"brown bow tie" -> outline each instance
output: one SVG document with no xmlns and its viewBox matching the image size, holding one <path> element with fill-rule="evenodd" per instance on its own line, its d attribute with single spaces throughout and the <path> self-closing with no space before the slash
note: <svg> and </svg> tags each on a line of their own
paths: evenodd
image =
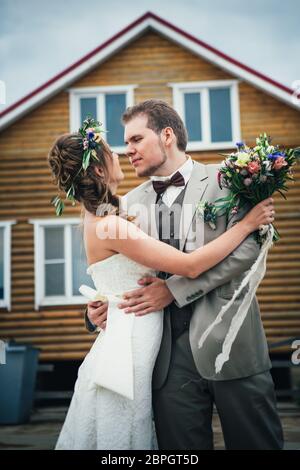
<svg viewBox="0 0 300 470">
<path fill-rule="evenodd" d="M 172 185 L 177 187 L 181 186 L 185 186 L 185 182 L 184 178 L 178 170 L 171 178 L 164 181 L 156 180 L 152 180 L 153 187 L 157 194 L 162 194 L 168 187 Z"/>
</svg>

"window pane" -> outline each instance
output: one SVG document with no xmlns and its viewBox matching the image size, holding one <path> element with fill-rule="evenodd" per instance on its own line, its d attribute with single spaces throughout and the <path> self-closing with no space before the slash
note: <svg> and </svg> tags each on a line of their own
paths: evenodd
<svg viewBox="0 0 300 470">
<path fill-rule="evenodd" d="M 201 110 L 200 93 L 184 93 L 185 115 L 185 122 L 188 133 L 188 139 L 190 142 L 195 141 L 201 141 L 202 139 L 201 114 Z"/>
<path fill-rule="evenodd" d="M 93 98 L 81 98 L 80 101 L 80 121 L 81 125 L 88 115 L 92 115 L 92 118 L 97 119 L 97 101 L 96 97 L 91 97 Z"/>
<path fill-rule="evenodd" d="M 0 299 L 3 300 L 4 298 L 4 228 L 0 228 Z"/>
<path fill-rule="evenodd" d="M 209 89 L 210 105 L 211 131 L 211 142 L 232 142 L 231 110 L 230 101 L 230 88 L 219 88 L 217 89 Z"/>
<path fill-rule="evenodd" d="M 106 119 L 107 141 L 111 146 L 120 146 L 124 145 L 124 131 L 123 127 L 121 123 L 121 117 L 126 107 L 126 94 L 106 94 L 105 99 Z"/>
<path fill-rule="evenodd" d="M 83 240 L 82 230 L 77 226 L 72 226 L 72 277 L 73 281 L 72 290 L 73 295 L 80 295 L 79 290 L 78 290 L 81 284 L 85 284 L 94 287 L 93 281 L 90 276 L 86 274 L 87 264 Z"/>
<path fill-rule="evenodd" d="M 45 295 L 48 296 L 65 295 L 65 278 L 64 273 L 65 263 L 56 263 L 54 264 L 49 264 L 45 265 Z"/>
<path fill-rule="evenodd" d="M 65 258 L 64 257 L 64 227 L 45 227 L 45 260 L 61 259 Z"/>
</svg>

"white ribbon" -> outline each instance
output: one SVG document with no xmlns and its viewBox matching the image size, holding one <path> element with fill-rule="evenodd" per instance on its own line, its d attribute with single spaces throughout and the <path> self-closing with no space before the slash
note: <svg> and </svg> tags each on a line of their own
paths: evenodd
<svg viewBox="0 0 300 470">
<path fill-rule="evenodd" d="M 93 347 L 96 359 L 93 359 L 95 366 L 92 372 L 92 381 L 97 385 L 111 390 L 132 400 L 134 399 L 134 372 L 132 348 L 132 333 L 134 318 L 134 314 L 126 314 L 116 306 L 122 301 L 122 296 L 108 293 L 100 294 L 92 288 L 86 288 L 89 286 L 80 286 L 79 291 L 90 300 L 95 300 L 100 295 L 103 299 L 108 301 L 108 306 L 107 321 L 105 330 L 96 341 Z"/>
<path fill-rule="evenodd" d="M 265 274 L 266 268 L 266 263 L 268 251 L 273 243 L 274 228 L 270 224 L 266 238 L 263 243 L 258 257 L 242 281 L 240 285 L 235 291 L 229 302 L 223 306 L 213 323 L 205 330 L 200 339 L 198 344 L 198 348 L 202 347 L 206 339 L 215 326 L 221 322 L 225 313 L 228 311 L 244 287 L 249 284 L 249 289 L 246 294 L 236 313 L 233 317 L 228 331 L 222 346 L 222 352 L 216 357 L 215 366 L 216 373 L 220 372 L 225 362 L 229 360 L 230 353 L 232 345 L 243 323 L 251 304 L 252 300 L 259 285 Z"/>
</svg>

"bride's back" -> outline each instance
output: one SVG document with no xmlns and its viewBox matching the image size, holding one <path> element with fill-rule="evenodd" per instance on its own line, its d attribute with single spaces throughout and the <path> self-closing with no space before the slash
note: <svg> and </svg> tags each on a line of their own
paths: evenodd
<svg viewBox="0 0 300 470">
<path fill-rule="evenodd" d="M 107 247 L 107 243 L 105 243 L 105 239 L 101 240 L 99 237 L 99 229 L 104 223 L 105 217 L 98 217 L 90 215 L 86 211 L 84 218 L 83 225 L 84 231 L 83 229 L 84 243 L 87 260 L 88 265 L 90 265 L 103 260 L 112 256 L 116 254 L 116 253 Z"/>
<path fill-rule="evenodd" d="M 99 235 L 105 233 L 105 217 L 97 217 L 86 214 L 84 220 L 84 241 L 88 265 L 89 266 L 87 271 L 92 277 L 97 290 L 103 292 L 123 292 L 127 290 L 133 289 L 138 287 L 138 280 L 145 276 L 157 276 L 155 271 L 133 260 L 122 254 L 115 252 L 108 248 L 108 244 L 105 239 L 101 239 Z"/>
</svg>

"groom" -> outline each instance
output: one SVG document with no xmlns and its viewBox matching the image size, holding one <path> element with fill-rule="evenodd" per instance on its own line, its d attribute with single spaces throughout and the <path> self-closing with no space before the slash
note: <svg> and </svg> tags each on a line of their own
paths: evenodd
<svg viewBox="0 0 300 470">
<path fill-rule="evenodd" d="M 257 257 L 260 249 L 251 234 L 242 244 L 223 261 L 196 279 L 189 279 L 161 272 L 158 278 L 145 278 L 140 280 L 141 287 L 127 294 L 120 306 L 127 314 L 143 315 L 164 309 L 164 328 L 162 342 L 153 375 L 153 409 L 159 446 L 160 450 L 213 449 L 212 416 L 214 403 L 217 408 L 227 449 L 281 449 L 283 445 L 282 429 L 276 409 L 274 387 L 269 370 L 271 366 L 257 299 L 254 297 L 245 320 L 232 347 L 230 358 L 218 375 L 214 371 L 215 359 L 220 352 L 233 315 L 236 311 L 243 295 L 239 296 L 221 323 L 214 328 L 201 349 L 198 349 L 198 340 L 233 293 Z M 185 152 L 187 144 L 186 130 L 180 117 L 167 103 L 159 100 L 148 100 L 127 109 L 122 117 L 125 128 L 126 153 L 138 177 L 150 176 L 150 180 L 129 192 L 123 199 L 129 215 L 139 205 L 154 213 L 154 227 L 147 221 L 141 222 L 141 229 L 183 251 L 192 251 L 222 234 L 245 215 L 245 210 L 226 220 L 225 216 L 219 217 L 215 231 L 197 215 L 196 203 L 206 201 L 211 202 L 220 197 L 226 196 L 226 190 L 221 191 L 217 182 L 218 165 L 205 165 L 192 160 Z M 94 331 L 96 326 L 105 327 L 107 305 L 100 302 L 89 302 L 86 320 L 87 329 Z"/>
</svg>

